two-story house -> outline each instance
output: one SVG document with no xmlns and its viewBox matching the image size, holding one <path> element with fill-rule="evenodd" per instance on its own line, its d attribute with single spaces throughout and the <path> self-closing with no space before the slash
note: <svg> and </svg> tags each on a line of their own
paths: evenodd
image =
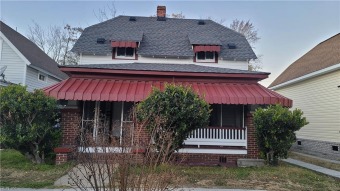
<svg viewBox="0 0 340 191">
<path fill-rule="evenodd" d="M 57 163 L 66 161 L 64 152 L 68 152 L 70 147 L 77 147 L 76 139 L 79 134 L 79 129 L 87 128 L 95 140 L 101 136 L 103 132 L 107 132 L 121 140 L 131 137 L 124 132 L 131 132 L 127 124 L 131 124 L 128 113 L 133 104 L 143 100 L 148 96 L 153 87 L 163 89 L 165 83 L 170 83 L 184 85 L 190 87 L 210 104 L 212 109 L 209 127 L 197 130 L 188 137 L 183 148 L 177 152 L 187 154 L 187 163 L 235 165 L 238 158 L 258 158 L 258 149 L 254 135 L 255 130 L 251 113 L 255 105 L 281 104 L 288 107 L 292 105 L 292 101 L 258 84 L 259 81 L 268 77 L 269 73 L 263 72 L 248 71 L 248 61 L 257 58 L 251 47 L 243 35 L 210 20 L 166 18 L 165 7 L 159 5 L 156 17 L 119 16 L 115 18 L 86 28 L 74 46 L 72 50 L 80 55 L 80 66 L 64 66 L 60 69 L 71 77 L 55 85 L 44 89 L 47 94 L 65 102 L 66 106 L 62 113 L 62 123 L 63 135 L 62 148 L 57 149 Z M 107 126 L 103 128 L 97 126 L 100 116 L 105 116 Z M 89 148 L 84 152 L 90 152 L 94 150 Z M 80 127 L 74 127 L 80 121 Z M 83 124 L 94 124 L 89 127 Z"/>
<path fill-rule="evenodd" d="M 28 91 L 32 91 L 35 89 L 39 89 L 55 84 L 68 77 L 65 73 L 61 72 L 59 68 L 57 63 L 46 54 L 36 45 L 28 39 L 4 23 L 5 22 L 0 21 L 0 68 L 6 68 L 3 74 L 5 79 L 1 79 L 4 85 L 10 83 L 17 84 L 26 85 Z"/>
<path fill-rule="evenodd" d="M 293 108 L 297 108 L 301 109 L 308 120 L 309 124 L 305 126 L 296 132 L 297 140 L 293 146 L 293 150 L 317 155 L 328 158 L 340 159 L 340 106 L 340 33 L 339 33 L 320 43 L 313 48 L 294 62 L 281 73 L 271 84 L 269 88 L 277 92 L 294 100 Z"/>
</svg>

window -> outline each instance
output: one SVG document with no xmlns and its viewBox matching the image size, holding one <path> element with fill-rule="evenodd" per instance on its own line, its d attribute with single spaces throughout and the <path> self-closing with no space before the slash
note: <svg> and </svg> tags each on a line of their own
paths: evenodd
<svg viewBox="0 0 340 191">
<path fill-rule="evenodd" d="M 133 125 L 130 113 L 132 108 L 134 104 L 133 102 L 101 102 L 87 101 L 83 103 L 82 128 L 83 135 L 88 135 L 92 136 L 94 141 L 95 141 L 99 144 L 102 143 L 106 143 L 115 141 L 117 143 L 122 144 L 123 141 L 127 141 L 131 142 L 132 135 L 132 129 Z"/>
<path fill-rule="evenodd" d="M 116 58 L 123 58 L 134 59 L 134 55 L 135 49 L 130 47 L 120 47 L 116 48 Z"/>
<path fill-rule="evenodd" d="M 2 49 L 3 43 L 3 39 L 0 39 L 0 61 L 2 57 Z"/>
<path fill-rule="evenodd" d="M 212 107 L 212 111 L 211 113 L 209 126 L 214 127 L 242 127 L 244 126 L 243 111 L 243 106 L 241 105 L 221 105 L 213 104 Z"/>
<path fill-rule="evenodd" d="M 41 81 L 45 81 L 44 82 L 46 81 L 46 76 L 39 73 L 38 75 L 38 79 Z"/>
<path fill-rule="evenodd" d="M 215 62 L 215 52 L 213 52 L 205 51 L 207 52 L 201 51 L 199 52 L 197 52 L 196 55 L 196 61 L 199 62 Z"/>
</svg>

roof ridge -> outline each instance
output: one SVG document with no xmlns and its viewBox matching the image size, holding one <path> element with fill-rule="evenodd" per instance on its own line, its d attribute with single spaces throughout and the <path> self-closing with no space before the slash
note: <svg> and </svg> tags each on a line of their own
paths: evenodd
<svg viewBox="0 0 340 191">
<path fill-rule="evenodd" d="M 337 36 L 338 35 L 340 35 L 340 33 L 338 33 L 334 35 L 321 42 L 316 45 L 317 46 L 323 43 L 324 43 L 329 40 Z"/>
</svg>

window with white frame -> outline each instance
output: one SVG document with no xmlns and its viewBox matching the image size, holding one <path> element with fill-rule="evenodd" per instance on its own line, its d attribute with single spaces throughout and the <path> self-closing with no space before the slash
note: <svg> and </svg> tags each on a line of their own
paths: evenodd
<svg viewBox="0 0 340 191">
<path fill-rule="evenodd" d="M 196 62 L 215 62 L 215 52 L 205 51 L 200 51 L 196 53 Z"/>
<path fill-rule="evenodd" d="M 221 104 L 223 105 L 216 104 L 212 104 L 211 107 L 212 107 L 212 111 L 211 113 L 209 126 L 214 127 L 236 127 L 241 128 L 239 127 L 244 127 L 244 109 L 243 105 L 231 105 Z"/>
<path fill-rule="evenodd" d="M 38 80 L 45 82 L 46 82 L 47 78 L 47 76 L 40 73 L 38 73 Z"/>
<path fill-rule="evenodd" d="M 97 143 L 105 142 L 106 143 L 115 141 L 121 144 L 132 141 L 132 129 L 133 127 L 132 118 L 130 114 L 134 104 L 133 102 L 104 102 L 85 101 L 83 104 L 82 127 L 82 131 L 83 135 L 91 136 Z"/>
<path fill-rule="evenodd" d="M 0 38 L 0 61 L 2 58 L 2 51 L 3 43 L 3 39 Z"/>
<path fill-rule="evenodd" d="M 117 58 L 130 59 L 134 59 L 135 53 L 135 48 L 127 47 L 117 47 L 116 49 L 116 53 L 115 57 Z"/>
</svg>

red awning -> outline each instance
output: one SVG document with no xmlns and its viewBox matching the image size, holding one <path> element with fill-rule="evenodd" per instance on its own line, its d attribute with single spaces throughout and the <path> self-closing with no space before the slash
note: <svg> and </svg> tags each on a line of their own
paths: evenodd
<svg viewBox="0 0 340 191">
<path fill-rule="evenodd" d="M 103 101 L 116 101 L 139 102 L 146 98 L 150 93 L 153 87 L 159 88 L 163 91 L 165 82 L 164 81 L 134 80 L 99 79 L 70 78 L 57 84 L 44 88 L 45 93 L 59 100 L 80 100 Z M 292 107 L 292 100 L 282 96 L 256 83 L 215 83 L 211 82 L 207 83 L 199 82 L 174 82 L 178 85 L 184 85 L 192 88 L 199 96 L 203 97 L 208 103 L 213 104 L 276 104 L 278 103 L 284 106 Z"/>
<path fill-rule="evenodd" d="M 124 41 L 112 41 L 111 43 L 111 47 L 128 47 L 135 48 L 137 47 L 137 43 L 136 42 Z"/>
<path fill-rule="evenodd" d="M 207 52 L 205 51 L 216 52 L 220 52 L 220 46 L 203 45 L 202 45 L 197 45 L 199 46 L 194 46 L 194 50 L 195 54 L 197 52 L 203 51 Z"/>
</svg>

